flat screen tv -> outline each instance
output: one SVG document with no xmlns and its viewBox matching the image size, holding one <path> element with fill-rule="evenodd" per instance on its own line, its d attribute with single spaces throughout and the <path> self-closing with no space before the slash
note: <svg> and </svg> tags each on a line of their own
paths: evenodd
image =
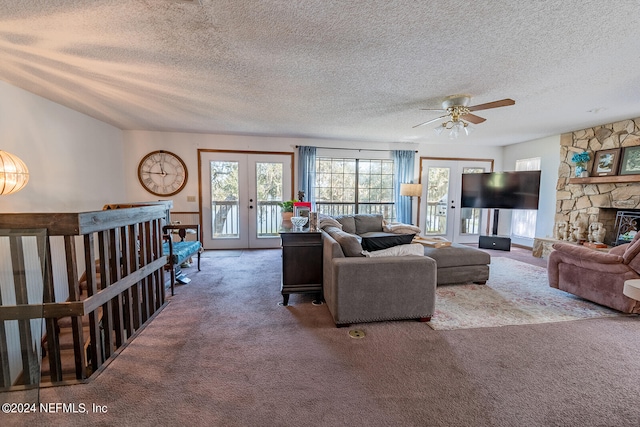
<svg viewBox="0 0 640 427">
<path fill-rule="evenodd" d="M 469 174 L 462 174 L 462 184 L 461 207 L 466 208 L 516 209 L 538 209 L 540 182 L 540 171 L 513 171 L 511 172 L 500 172 Z"/>
</svg>

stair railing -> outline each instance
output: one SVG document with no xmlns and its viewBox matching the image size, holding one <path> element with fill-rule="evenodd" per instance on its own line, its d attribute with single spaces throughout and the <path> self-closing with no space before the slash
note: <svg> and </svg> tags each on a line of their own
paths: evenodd
<svg viewBox="0 0 640 427">
<path fill-rule="evenodd" d="M 168 260 L 162 254 L 162 226 L 168 212 L 165 204 L 78 213 L 30 213 L 0 214 L 0 253 L 11 253 L 11 260 L 0 261 L 0 391 L 27 389 L 49 384 L 66 384 L 85 381 L 102 370 L 121 350 L 158 312 L 166 303 L 163 267 Z M 73 373 L 63 371 L 63 357 L 72 357 L 61 351 L 59 320 L 69 317 L 72 331 Z M 41 276 L 33 275 L 34 256 L 42 266 Z M 84 271 L 86 295 L 79 280 Z M 88 319 L 88 331 L 83 325 L 83 317 Z M 44 356 L 47 362 L 41 369 L 40 363 Z M 37 276 L 41 278 L 38 292 Z M 41 378 L 40 372 L 48 372 Z"/>
</svg>

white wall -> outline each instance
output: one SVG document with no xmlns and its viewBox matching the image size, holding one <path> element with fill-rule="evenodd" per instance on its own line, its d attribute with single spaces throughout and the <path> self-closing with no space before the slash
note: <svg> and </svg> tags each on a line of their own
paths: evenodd
<svg viewBox="0 0 640 427">
<path fill-rule="evenodd" d="M 525 142 L 506 146 L 504 146 L 503 170 L 515 170 L 516 160 L 537 157 L 541 157 L 541 178 L 540 197 L 535 236 L 540 237 L 550 237 L 553 233 L 553 227 L 556 210 L 556 190 L 560 160 L 560 135 Z M 500 222 L 500 234 L 509 234 L 510 219 L 505 218 L 504 222 L 501 213 Z"/>
<path fill-rule="evenodd" d="M 181 212 L 194 212 L 198 210 L 199 191 L 198 178 L 198 149 L 208 149 L 294 153 L 294 171 L 297 175 L 297 155 L 296 145 L 312 146 L 334 148 L 347 148 L 384 150 L 399 149 L 417 149 L 417 144 L 371 143 L 367 142 L 328 140 L 304 138 L 253 136 L 247 135 L 228 135 L 137 131 L 124 131 L 125 149 L 125 163 L 127 194 L 128 200 L 142 201 L 151 201 L 160 199 L 145 191 L 137 180 L 137 168 L 142 157 L 152 151 L 161 149 L 173 152 L 182 158 L 188 169 L 188 181 L 183 191 L 171 197 L 174 202 L 174 211 Z M 349 157 L 353 152 L 348 151 L 328 150 Z M 192 202 L 187 201 L 187 196 L 194 197 L 196 201 Z M 297 191 L 297 176 L 293 193 Z"/>
<path fill-rule="evenodd" d="M 125 167 L 127 191 L 127 201 L 152 201 L 160 198 L 145 191 L 139 183 L 137 177 L 137 168 L 140 161 L 149 152 L 160 149 L 170 151 L 181 157 L 187 166 L 189 177 L 184 190 L 170 198 L 174 203 L 174 212 L 197 212 L 199 208 L 198 161 L 197 154 L 198 149 L 208 149 L 279 152 L 294 152 L 294 171 L 297 175 L 297 154 L 296 145 L 313 146 L 325 148 L 319 151 L 320 155 L 342 156 L 349 158 L 363 156 L 370 158 L 390 158 L 391 154 L 388 150 L 417 150 L 416 157 L 414 182 L 419 182 L 420 168 L 420 157 L 469 158 L 494 159 L 494 170 L 502 170 L 503 147 L 476 146 L 462 139 L 439 145 L 410 143 L 383 143 L 303 138 L 272 137 L 158 132 L 140 131 L 124 131 L 125 147 Z M 417 210 L 417 204 L 413 204 L 414 216 Z M 294 195 L 298 189 L 296 176 Z M 191 203 L 186 197 L 194 197 Z"/>
<path fill-rule="evenodd" d="M 0 213 L 53 212 L 74 212 L 100 210 L 105 203 L 123 201 L 125 196 L 122 130 L 0 81 L 0 149 L 16 155 L 24 161 L 30 172 L 29 182 L 20 192 L 0 197 Z M 12 322 L 7 328 L 7 339 L 10 343 L 10 373 L 14 381 L 22 369 L 19 349 L 19 332 Z M 55 283 L 66 283 L 66 267 L 64 263 L 64 246 L 61 238 L 52 238 L 52 248 L 53 272 Z M 68 289 L 64 286 L 58 286 L 55 291 L 57 301 L 65 301 L 68 296 Z M 42 291 L 40 289 L 28 298 L 31 303 L 42 302 Z M 2 294 L 7 303 L 15 299 L 12 288 Z M 82 271 L 84 259 L 79 252 L 82 247 L 82 243 L 78 247 L 78 265 Z M 7 273 L 5 268 L 0 274 Z"/>
<path fill-rule="evenodd" d="M 501 171 L 503 160 L 503 147 L 499 146 L 479 146 L 473 144 L 472 136 L 466 140 L 462 137 L 452 141 L 448 144 L 433 145 L 429 144 L 421 144 L 417 156 L 424 157 L 433 157 L 463 159 L 494 159 L 494 171 Z M 420 173 L 416 168 L 416 174 Z M 418 162 L 417 167 L 420 167 Z"/>
<path fill-rule="evenodd" d="M 0 212 L 72 212 L 98 210 L 106 203 L 123 201 L 125 197 L 125 180 L 123 159 L 122 130 L 0 81 L 0 149 L 12 153 L 24 161 L 30 172 L 29 182 L 19 193 L 0 197 Z"/>
</svg>

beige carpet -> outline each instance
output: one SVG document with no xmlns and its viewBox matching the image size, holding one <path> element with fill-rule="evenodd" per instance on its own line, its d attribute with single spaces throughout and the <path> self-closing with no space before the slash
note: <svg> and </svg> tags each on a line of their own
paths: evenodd
<svg viewBox="0 0 640 427">
<path fill-rule="evenodd" d="M 468 284 L 438 286 L 437 291 L 436 311 L 429 325 L 436 330 L 445 330 L 545 323 L 594 318 L 623 316 L 624 314 L 579 298 L 560 290 L 549 287 L 546 269 L 504 257 L 492 257 L 490 277 L 486 285 Z"/>
<path fill-rule="evenodd" d="M 176 287 L 176 296 L 97 378 L 88 384 L 44 389 L 39 392 L 39 402 L 106 407 L 107 412 L 69 413 L 61 409 L 55 413 L 0 413 L 0 426 L 68 427 L 103 426 L 159 427 L 164 426 L 229 427 L 300 426 L 436 427 L 593 426 L 637 427 L 640 423 L 640 382 L 636 381 L 640 373 L 640 317 L 613 317 L 570 322 L 439 331 L 413 320 L 359 324 L 349 328 L 336 328 L 325 305 L 313 306 L 311 296 L 292 295 L 290 307 L 280 307 L 281 250 L 254 250 L 234 256 L 202 258 L 202 271 L 184 268 L 193 282 Z M 28 402 L 33 397 L 21 392 L 0 393 L 0 402 Z M 349 331 L 356 328 L 367 333 L 364 339 L 351 339 Z"/>
</svg>

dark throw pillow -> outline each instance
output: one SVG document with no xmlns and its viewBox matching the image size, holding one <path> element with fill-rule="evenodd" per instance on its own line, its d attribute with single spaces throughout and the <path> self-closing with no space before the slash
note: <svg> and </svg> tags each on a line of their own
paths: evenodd
<svg viewBox="0 0 640 427">
<path fill-rule="evenodd" d="M 382 233 L 366 233 L 360 237 L 362 237 L 362 248 L 370 252 L 385 249 L 396 246 L 406 244 L 410 244 L 416 234 L 404 234 Z"/>
</svg>

